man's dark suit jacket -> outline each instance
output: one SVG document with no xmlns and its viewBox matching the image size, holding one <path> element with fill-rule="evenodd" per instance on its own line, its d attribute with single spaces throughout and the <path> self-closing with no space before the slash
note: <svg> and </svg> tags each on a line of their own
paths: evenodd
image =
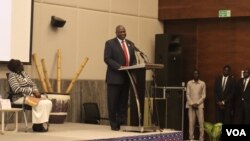
<svg viewBox="0 0 250 141">
<path fill-rule="evenodd" d="M 225 107 L 227 108 L 233 106 L 232 103 L 232 99 L 234 95 L 236 88 L 236 83 L 232 76 L 228 76 L 228 77 L 225 87 L 224 91 L 223 92 L 222 84 L 222 80 L 223 76 L 221 76 L 217 78 L 215 82 L 214 90 L 216 101 L 216 103 L 220 101 L 224 101 L 225 103 Z"/>
<path fill-rule="evenodd" d="M 126 62 L 122 47 L 121 46 L 118 39 L 117 38 L 113 38 L 113 39 L 106 41 L 105 45 L 104 58 L 105 63 L 108 65 L 106 76 L 106 82 L 109 84 L 121 84 L 128 83 L 128 77 L 125 71 L 121 71 L 117 70 L 122 66 L 125 66 Z M 134 49 L 134 43 L 129 40 L 125 39 L 129 52 L 130 56 L 130 60 L 129 65 L 133 65 L 136 64 L 136 59 Z"/>
<path fill-rule="evenodd" d="M 237 99 L 238 101 L 242 101 L 244 98 L 244 102 L 249 106 L 250 106 L 250 80 L 248 83 L 244 92 L 244 87 L 243 83 L 244 79 L 242 78 L 241 78 L 238 83 L 238 89 L 239 87 L 238 92 Z"/>
<path fill-rule="evenodd" d="M 214 89 L 216 105 L 216 114 L 217 122 L 221 122 L 224 124 L 230 124 L 232 121 L 233 115 L 233 109 L 234 103 L 233 99 L 235 92 L 236 88 L 236 84 L 235 80 L 232 76 L 228 76 L 225 86 L 224 91 L 223 90 L 222 82 L 223 76 L 221 76 L 216 79 Z M 224 105 L 222 106 L 220 106 L 216 103 L 224 101 Z"/>
<path fill-rule="evenodd" d="M 237 88 L 237 92 L 235 96 L 236 104 L 235 122 L 239 124 L 250 124 L 250 80 L 248 83 L 244 92 L 244 87 L 243 83 L 244 79 L 242 77 L 238 82 Z"/>
</svg>

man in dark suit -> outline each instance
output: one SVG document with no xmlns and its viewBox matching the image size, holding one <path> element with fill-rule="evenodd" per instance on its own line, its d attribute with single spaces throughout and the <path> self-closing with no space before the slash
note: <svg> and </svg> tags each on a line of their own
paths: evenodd
<svg viewBox="0 0 250 141">
<path fill-rule="evenodd" d="M 108 109 L 109 119 L 112 131 L 113 130 L 118 130 L 120 129 L 120 125 L 125 123 L 127 118 L 127 111 L 129 92 L 130 83 L 128 75 L 125 71 L 118 70 L 124 66 L 136 65 L 136 59 L 134 49 L 134 44 L 132 41 L 125 39 L 126 37 L 126 30 L 124 26 L 120 25 L 119 24 L 116 28 L 116 37 L 107 41 L 106 41 L 105 45 L 104 56 L 104 60 L 107 65 L 106 79 L 107 87 L 107 93 Z"/>
<path fill-rule="evenodd" d="M 232 121 L 233 106 L 234 106 L 233 102 L 233 98 L 235 91 L 236 83 L 235 79 L 231 76 L 231 68 L 229 65 L 225 65 L 223 68 L 223 74 L 216 79 L 215 81 L 214 90 L 216 105 L 216 118 L 217 122 L 221 122 L 225 124 L 230 124 Z"/>
<path fill-rule="evenodd" d="M 235 118 L 235 123 L 238 124 L 250 124 L 250 84 L 249 79 L 250 72 L 249 68 L 245 68 L 243 74 L 243 78 L 240 78 L 237 85 L 237 92 L 235 96 L 236 103 Z"/>
</svg>

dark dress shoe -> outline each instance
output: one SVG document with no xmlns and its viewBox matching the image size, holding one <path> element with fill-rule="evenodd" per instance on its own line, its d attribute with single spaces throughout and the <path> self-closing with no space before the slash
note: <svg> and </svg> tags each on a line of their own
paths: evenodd
<svg viewBox="0 0 250 141">
<path fill-rule="evenodd" d="M 116 131 L 120 130 L 120 126 L 119 122 L 115 121 L 110 121 L 110 124 L 111 130 Z"/>
<path fill-rule="evenodd" d="M 111 126 L 111 130 L 115 131 L 119 131 L 120 130 L 120 126 L 116 125 L 118 126 Z"/>
<path fill-rule="evenodd" d="M 117 126 L 116 128 L 111 128 L 111 130 L 115 131 L 119 131 L 120 130 Z"/>
</svg>

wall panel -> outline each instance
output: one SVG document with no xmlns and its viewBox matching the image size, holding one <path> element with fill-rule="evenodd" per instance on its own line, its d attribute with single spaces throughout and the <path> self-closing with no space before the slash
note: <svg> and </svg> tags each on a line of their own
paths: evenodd
<svg viewBox="0 0 250 141">
<path fill-rule="evenodd" d="M 86 10 L 83 10 L 79 11 L 78 25 L 77 36 L 77 51 L 77 58 L 79 58 L 78 64 L 80 65 L 81 64 L 80 60 L 86 57 L 89 57 L 89 61 L 85 68 L 84 67 L 83 73 L 79 76 L 82 77 L 87 78 L 93 80 L 97 79 L 101 79 L 104 80 L 106 71 L 100 71 L 100 67 L 106 69 L 106 65 L 103 60 L 104 60 L 103 54 L 105 42 L 109 37 L 109 16 L 110 15 L 105 12 L 94 11 Z M 88 73 L 85 72 L 93 72 L 93 74 L 90 78 Z M 95 65 L 88 65 L 90 64 L 97 64 Z"/>
<path fill-rule="evenodd" d="M 78 0 L 78 5 L 80 8 L 87 9 L 95 10 L 100 11 L 109 11 L 110 4 L 110 0 Z"/>
<path fill-rule="evenodd" d="M 112 13 L 116 13 L 125 14 L 137 16 L 138 14 L 138 0 L 125 0 L 127 1 L 121 0 L 110 0 L 111 2 L 110 10 Z"/>
<path fill-rule="evenodd" d="M 154 18 L 158 18 L 158 0 L 157 1 L 153 0 L 139 0 L 139 16 L 148 17 Z"/>
</svg>

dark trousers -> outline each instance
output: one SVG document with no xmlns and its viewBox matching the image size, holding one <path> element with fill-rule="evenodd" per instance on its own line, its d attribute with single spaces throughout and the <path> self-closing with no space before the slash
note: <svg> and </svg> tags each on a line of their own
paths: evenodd
<svg viewBox="0 0 250 141">
<path fill-rule="evenodd" d="M 217 122 L 222 122 L 224 124 L 231 124 L 232 120 L 232 108 L 228 107 L 226 107 L 223 109 L 222 109 L 218 107 L 216 107 L 216 116 Z"/>
<path fill-rule="evenodd" d="M 114 84 L 108 84 L 107 89 L 108 106 L 108 110 L 110 123 L 112 129 L 119 128 L 121 124 L 125 124 L 125 123 L 127 119 L 127 109 L 128 105 L 129 89 L 129 84 L 124 84 L 120 85 Z"/>
<path fill-rule="evenodd" d="M 250 104 L 248 102 L 242 101 L 242 103 L 240 103 L 240 107 L 239 105 L 236 111 L 235 109 L 235 113 L 234 122 L 236 124 L 250 124 Z"/>
</svg>

